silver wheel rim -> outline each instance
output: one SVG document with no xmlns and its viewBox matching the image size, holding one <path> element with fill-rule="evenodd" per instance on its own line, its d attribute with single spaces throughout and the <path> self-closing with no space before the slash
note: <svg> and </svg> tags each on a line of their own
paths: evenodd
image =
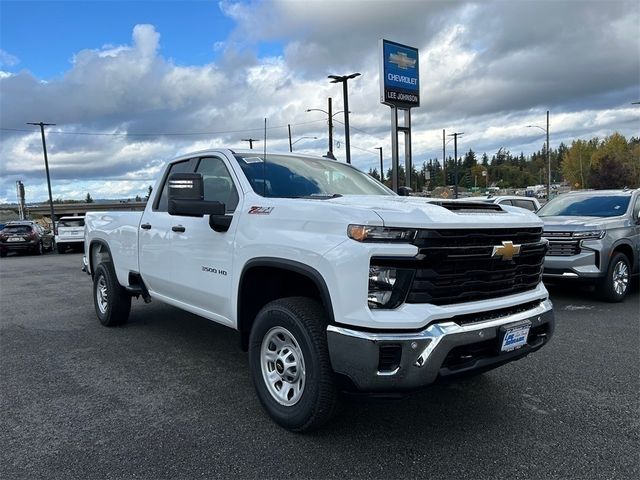
<svg viewBox="0 0 640 480">
<path fill-rule="evenodd" d="M 301 398 L 305 388 L 306 374 L 302 351 L 295 337 L 286 329 L 282 327 L 273 327 L 264 336 L 261 347 L 260 361 L 263 380 L 271 396 L 280 404 L 286 406 L 295 405 Z"/>
<path fill-rule="evenodd" d="M 613 286 L 615 291 L 617 295 L 623 295 L 626 291 L 628 287 L 629 279 L 629 272 L 627 264 L 623 261 L 619 261 L 615 266 L 613 273 Z"/>
<path fill-rule="evenodd" d="M 107 286 L 106 282 L 105 277 L 101 275 L 97 280 L 96 293 L 96 297 L 98 308 L 101 314 L 105 314 L 108 304 Z"/>
</svg>

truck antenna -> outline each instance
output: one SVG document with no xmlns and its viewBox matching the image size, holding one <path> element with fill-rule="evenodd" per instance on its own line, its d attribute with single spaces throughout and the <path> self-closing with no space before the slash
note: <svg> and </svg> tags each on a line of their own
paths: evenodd
<svg viewBox="0 0 640 480">
<path fill-rule="evenodd" d="M 264 121 L 264 139 L 263 146 L 264 150 L 263 159 L 263 197 L 266 197 L 266 172 L 267 152 L 266 154 L 267 146 L 267 119 L 265 116 Z"/>
</svg>

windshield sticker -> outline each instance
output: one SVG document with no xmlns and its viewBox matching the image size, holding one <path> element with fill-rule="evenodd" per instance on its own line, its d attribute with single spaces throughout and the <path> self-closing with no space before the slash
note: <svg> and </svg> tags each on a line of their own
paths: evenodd
<svg viewBox="0 0 640 480">
<path fill-rule="evenodd" d="M 248 214 L 269 215 L 272 211 L 274 207 L 269 207 L 253 206 L 249 208 Z"/>
<path fill-rule="evenodd" d="M 246 164 L 261 163 L 263 162 L 263 159 L 259 157 L 242 157 Z"/>
</svg>

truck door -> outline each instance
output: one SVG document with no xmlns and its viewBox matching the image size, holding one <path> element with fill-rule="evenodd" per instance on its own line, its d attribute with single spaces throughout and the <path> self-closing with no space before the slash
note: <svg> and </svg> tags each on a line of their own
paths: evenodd
<svg viewBox="0 0 640 480">
<path fill-rule="evenodd" d="M 233 243 L 236 221 L 232 220 L 229 230 L 225 232 L 217 232 L 211 229 L 208 216 L 201 217 L 173 216 L 167 214 L 165 206 L 166 224 L 162 223 L 166 233 L 163 241 L 167 247 L 163 249 L 163 256 L 169 268 L 165 270 L 163 283 L 164 293 L 159 292 L 183 307 L 223 323 L 231 324 L 231 306 Z M 239 198 L 235 180 L 221 157 L 211 156 L 197 159 L 195 171 L 203 176 L 204 192 L 204 199 L 210 201 L 218 201 L 225 204 L 227 215 L 233 215 L 238 204 Z M 141 268 L 143 272 L 142 259 L 141 254 Z"/>
</svg>

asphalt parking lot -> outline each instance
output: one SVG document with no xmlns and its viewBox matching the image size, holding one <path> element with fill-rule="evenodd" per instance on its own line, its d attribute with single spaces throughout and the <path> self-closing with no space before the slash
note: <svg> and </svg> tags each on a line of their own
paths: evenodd
<svg viewBox="0 0 640 480">
<path fill-rule="evenodd" d="M 272 423 L 260 407 L 250 381 L 246 355 L 240 351 L 235 332 L 160 303 L 135 301 L 128 325 L 110 330 L 99 325 L 93 309 L 90 278 L 80 271 L 81 254 L 8 257 L 0 261 L 0 478 L 30 478 L 375 478 L 461 478 L 484 479 L 507 478 L 640 478 L 639 441 L 640 296 L 637 287 L 624 304 L 599 303 L 589 289 L 551 288 L 557 319 L 556 335 L 549 346 L 534 355 L 467 381 L 437 386 L 402 400 L 347 400 L 335 421 L 319 432 L 303 435 L 289 433 Z"/>
</svg>

